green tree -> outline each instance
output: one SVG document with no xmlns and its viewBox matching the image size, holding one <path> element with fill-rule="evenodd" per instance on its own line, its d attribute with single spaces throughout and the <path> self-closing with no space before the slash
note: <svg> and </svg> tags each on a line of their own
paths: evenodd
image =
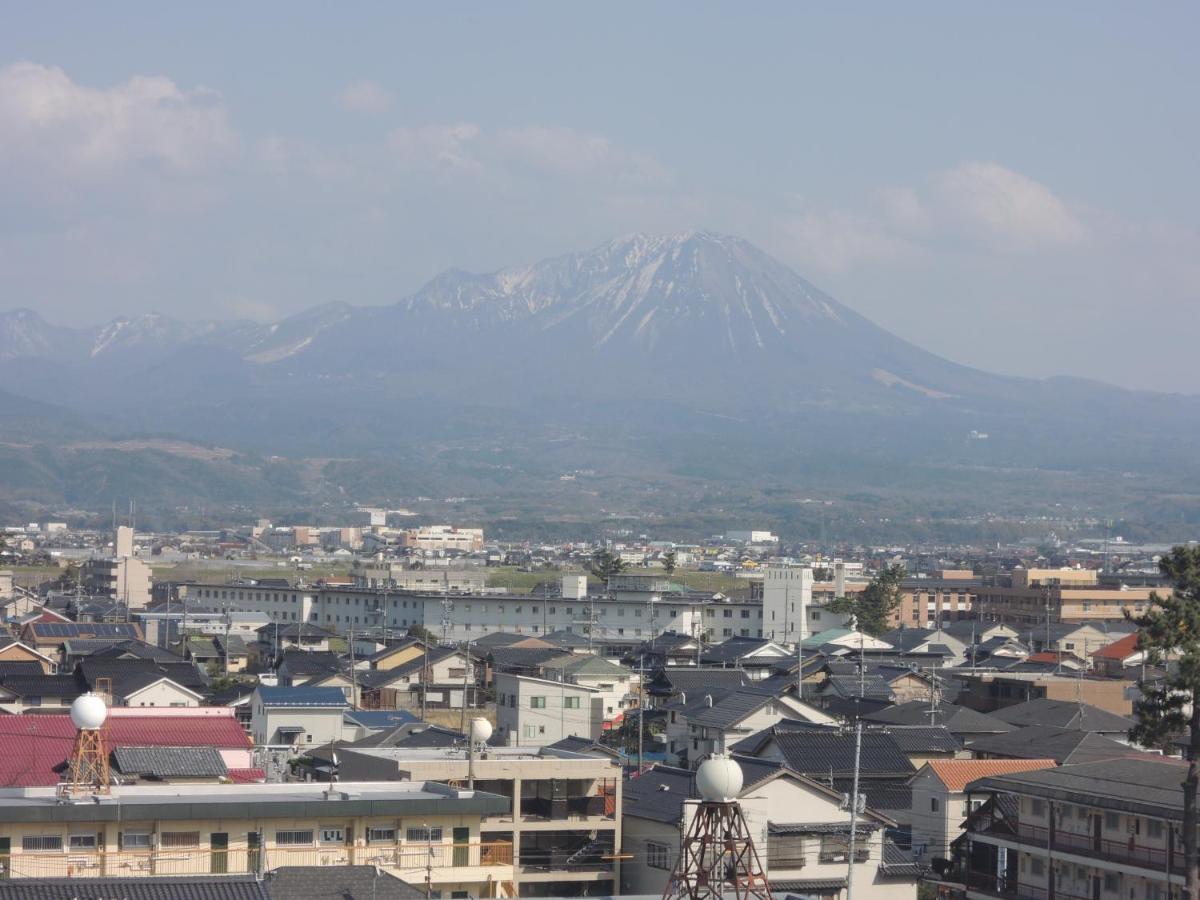
<svg viewBox="0 0 1200 900">
<path fill-rule="evenodd" d="M 436 637 L 430 630 L 421 625 L 415 623 L 409 626 L 407 632 L 409 636 L 425 641 L 427 643 L 436 643 Z"/>
<path fill-rule="evenodd" d="M 900 604 L 900 584 L 905 572 L 902 566 L 894 565 L 882 569 L 857 596 L 835 598 L 830 607 L 831 611 L 853 614 L 860 632 L 877 637 L 892 628 L 892 615 Z"/>
<path fill-rule="evenodd" d="M 590 571 L 592 575 L 601 581 L 606 583 L 609 578 L 622 572 L 625 568 L 625 563 L 616 555 L 607 549 L 599 549 L 593 555 Z"/>
<path fill-rule="evenodd" d="M 1200 790 L 1200 547 L 1177 546 L 1160 560 L 1160 569 L 1175 585 L 1169 598 L 1153 593 L 1147 611 L 1140 617 L 1129 616 L 1140 628 L 1138 645 L 1151 665 L 1171 664 L 1165 677 L 1152 683 L 1142 683 L 1142 697 L 1134 704 L 1137 724 L 1130 732 L 1131 738 L 1147 746 L 1168 747 L 1181 732 L 1186 735 L 1188 766 L 1183 782 L 1183 839 L 1187 889 L 1185 896 L 1192 900 L 1200 900 L 1200 858 L 1197 851 L 1198 797 Z"/>
<path fill-rule="evenodd" d="M 673 574 L 676 569 L 677 563 L 677 554 L 673 549 L 667 551 L 663 557 L 663 563 L 665 571 L 669 575 Z"/>
</svg>

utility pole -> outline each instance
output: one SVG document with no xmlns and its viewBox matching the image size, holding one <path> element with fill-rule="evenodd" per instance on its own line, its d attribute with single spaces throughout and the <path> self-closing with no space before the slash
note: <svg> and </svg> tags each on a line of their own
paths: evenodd
<svg viewBox="0 0 1200 900">
<path fill-rule="evenodd" d="M 355 662 L 354 627 L 350 624 L 349 635 L 350 675 L 351 681 L 351 699 L 352 708 L 356 709 L 360 707 L 358 701 L 357 680 Z"/>
<path fill-rule="evenodd" d="M 857 817 L 860 803 L 859 788 L 862 728 L 861 707 L 856 727 L 854 772 L 852 786 L 852 792 L 849 799 L 850 813 L 850 829 L 848 846 L 847 900 L 853 900 L 854 872 L 855 866 Z"/>
<path fill-rule="evenodd" d="M 462 711 L 460 719 L 460 730 L 465 732 L 467 725 L 466 714 L 469 691 L 469 681 L 471 674 L 472 667 L 471 648 L 471 641 L 468 639 L 465 650 L 464 675 L 463 684 L 462 707 Z M 468 741 L 472 740 L 469 736 Z"/>
</svg>

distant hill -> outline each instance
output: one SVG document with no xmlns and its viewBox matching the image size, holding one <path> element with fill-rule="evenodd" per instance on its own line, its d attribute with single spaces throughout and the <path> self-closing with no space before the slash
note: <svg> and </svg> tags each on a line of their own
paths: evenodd
<svg viewBox="0 0 1200 900">
<path fill-rule="evenodd" d="M 390 307 L 327 304 L 267 326 L 243 321 L 182 323 L 158 316 L 121 319 L 91 329 L 51 327 L 28 309 L 0 314 L 0 376 L 19 393 L 104 423 L 108 434 L 170 435 L 236 448 L 243 454 L 338 461 L 298 465 L 321 478 L 270 488 L 296 503 L 325 491 L 364 499 L 436 493 L 485 495 L 496 511 L 528 506 L 604 517 L 618 509 L 679 515 L 681 499 L 730 490 L 784 522 L 795 510 L 767 511 L 766 493 L 878 497 L 888 510 L 986 511 L 1014 500 L 1157 517 L 1184 528 L 1193 521 L 1200 436 L 1200 398 L 1128 391 L 1078 379 L 1035 380 L 997 376 L 950 362 L 887 333 L 744 240 L 690 232 L 671 236 L 632 235 L 591 250 L 485 275 L 450 270 Z M 592 489 L 567 499 L 580 480 L 559 480 L 577 469 L 591 472 Z"/>
</svg>

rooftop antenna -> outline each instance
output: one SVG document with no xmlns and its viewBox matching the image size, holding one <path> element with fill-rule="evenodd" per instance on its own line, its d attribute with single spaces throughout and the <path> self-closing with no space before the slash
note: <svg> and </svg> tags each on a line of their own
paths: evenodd
<svg viewBox="0 0 1200 900">
<path fill-rule="evenodd" d="M 679 855 L 662 896 L 664 900 L 722 900 L 727 896 L 741 900 L 771 900 L 771 890 L 738 800 L 743 786 L 743 774 L 737 762 L 725 754 L 715 754 L 700 765 L 695 776 L 695 784 L 701 798 L 681 846 Z"/>
</svg>

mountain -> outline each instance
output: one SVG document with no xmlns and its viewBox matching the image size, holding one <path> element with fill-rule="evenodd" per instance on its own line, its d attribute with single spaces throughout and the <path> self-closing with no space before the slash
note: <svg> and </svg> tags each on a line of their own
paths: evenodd
<svg viewBox="0 0 1200 900">
<path fill-rule="evenodd" d="M 561 492 L 559 474 L 582 469 L 611 480 L 593 493 L 605 506 L 654 508 L 645 486 L 672 497 L 729 489 L 856 493 L 981 512 L 1031 494 L 1041 504 L 1056 489 L 1080 510 L 1171 500 L 1168 518 L 1191 505 L 1200 431 L 1200 398 L 1134 392 L 1076 379 L 1035 380 L 997 376 L 947 361 L 886 332 L 746 241 L 707 232 L 665 236 L 629 235 L 593 249 L 486 275 L 450 269 L 395 304 L 371 308 L 331 302 L 267 326 L 244 321 L 184 323 L 153 314 L 80 329 L 53 327 L 26 309 L 0 315 L 0 377 L 14 392 L 100 419 L 110 431 L 176 435 L 261 455 L 339 460 L 323 463 L 324 490 L 383 498 L 442 491 L 494 497 L 502 505 Z"/>
</svg>

